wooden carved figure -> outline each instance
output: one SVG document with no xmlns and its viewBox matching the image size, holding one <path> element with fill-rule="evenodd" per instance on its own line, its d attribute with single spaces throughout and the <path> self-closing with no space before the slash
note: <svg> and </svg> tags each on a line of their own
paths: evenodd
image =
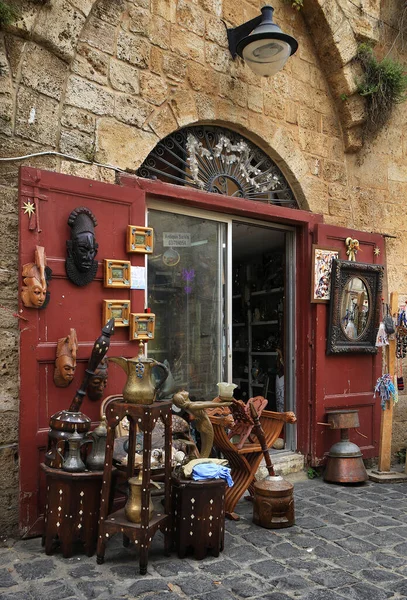
<svg viewBox="0 0 407 600">
<path fill-rule="evenodd" d="M 96 369 L 93 375 L 90 377 L 87 389 L 87 394 L 90 400 L 94 401 L 98 401 L 102 399 L 104 394 L 104 391 L 106 387 L 108 378 L 108 362 L 107 358 L 103 358 Z"/>
<path fill-rule="evenodd" d="M 54 382 L 57 387 L 63 388 L 68 387 L 73 380 L 76 368 L 76 359 L 78 347 L 77 335 L 75 329 L 71 328 L 70 333 L 67 337 L 58 339 L 54 374 Z"/>
<path fill-rule="evenodd" d="M 51 276 L 52 271 L 47 265 L 46 257 L 44 247 L 36 246 L 35 251 L 35 263 L 28 263 L 22 266 L 22 273 L 24 286 L 22 288 L 21 296 L 23 304 L 26 308 L 35 308 L 39 309 L 43 308 L 48 304 L 49 298 L 49 293 L 47 289 L 47 283 Z"/>
<path fill-rule="evenodd" d="M 66 242 L 67 246 L 66 272 L 68 277 L 75 285 L 84 286 L 90 283 L 95 278 L 98 266 L 97 261 L 94 260 L 98 249 L 98 245 L 95 240 L 94 227 L 97 226 L 97 221 L 91 210 L 85 207 L 78 207 L 72 211 L 68 219 L 68 224 L 71 228 L 71 239 Z"/>
</svg>

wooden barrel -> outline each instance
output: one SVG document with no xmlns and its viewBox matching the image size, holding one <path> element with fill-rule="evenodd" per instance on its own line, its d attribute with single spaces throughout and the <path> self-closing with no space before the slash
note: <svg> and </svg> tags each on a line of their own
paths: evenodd
<svg viewBox="0 0 407 600">
<path fill-rule="evenodd" d="M 253 522 L 261 527 L 278 529 L 292 526 L 295 522 L 294 511 L 294 498 L 293 493 L 294 487 L 291 483 L 279 476 L 275 477 L 268 477 L 254 484 L 253 515 Z"/>
</svg>

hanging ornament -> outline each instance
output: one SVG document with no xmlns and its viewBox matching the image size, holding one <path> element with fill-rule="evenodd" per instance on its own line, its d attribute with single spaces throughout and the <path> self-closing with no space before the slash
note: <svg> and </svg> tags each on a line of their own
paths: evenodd
<svg viewBox="0 0 407 600">
<path fill-rule="evenodd" d="M 396 389 L 393 383 L 392 378 L 388 373 L 378 378 L 374 390 L 374 398 L 376 397 L 376 393 L 379 393 L 381 400 L 381 407 L 384 411 L 386 408 L 386 404 L 392 399 L 394 400 L 397 395 Z"/>
<path fill-rule="evenodd" d="M 375 342 L 376 347 L 380 347 L 385 346 L 389 344 L 388 337 L 386 333 L 384 324 L 382 321 L 379 326 L 379 327 L 376 339 L 376 344 Z"/>
</svg>

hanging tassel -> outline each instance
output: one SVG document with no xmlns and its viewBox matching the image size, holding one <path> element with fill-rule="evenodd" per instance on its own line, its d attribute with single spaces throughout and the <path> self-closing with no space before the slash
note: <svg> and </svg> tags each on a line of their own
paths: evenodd
<svg viewBox="0 0 407 600">
<path fill-rule="evenodd" d="M 379 328 L 376 339 L 376 344 L 375 342 L 376 347 L 381 347 L 389 344 L 388 337 L 386 333 L 384 324 L 382 321 L 379 326 Z"/>
<path fill-rule="evenodd" d="M 395 404 L 397 403 L 399 399 L 398 392 L 398 386 L 397 375 L 394 375 L 393 382 L 394 380 L 393 386 L 394 388 L 393 401 Z"/>
<path fill-rule="evenodd" d="M 381 400 L 381 407 L 384 411 L 386 409 L 386 405 L 389 400 L 394 398 L 396 394 L 396 389 L 394 385 L 391 377 L 388 373 L 378 378 L 374 390 L 374 399 L 376 396 L 376 392 L 378 392 L 380 396 Z"/>
</svg>

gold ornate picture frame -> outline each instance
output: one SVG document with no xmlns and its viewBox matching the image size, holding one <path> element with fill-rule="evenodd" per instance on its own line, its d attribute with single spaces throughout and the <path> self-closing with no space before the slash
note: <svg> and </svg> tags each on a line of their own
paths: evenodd
<svg viewBox="0 0 407 600">
<path fill-rule="evenodd" d="M 117 260 L 113 259 L 104 259 L 104 287 L 111 288 L 130 288 L 131 284 L 131 265 L 130 261 Z"/>
<path fill-rule="evenodd" d="M 323 247 L 313 243 L 312 250 L 312 264 L 311 299 L 311 303 L 328 303 L 330 299 L 331 281 L 332 262 L 339 257 L 339 249 Z"/>
<path fill-rule="evenodd" d="M 147 227 L 128 225 L 127 230 L 127 238 L 126 247 L 128 253 L 134 253 L 153 254 L 153 239 L 154 237 L 153 232 L 153 228 Z"/>
<path fill-rule="evenodd" d="M 155 323 L 155 314 L 151 313 L 130 313 L 130 341 L 136 341 L 143 340 L 148 341 L 154 339 Z"/>
<path fill-rule="evenodd" d="M 115 327 L 128 327 L 130 323 L 130 300 L 120 300 L 114 299 L 110 300 L 108 299 L 103 300 L 102 315 L 102 325 L 112 318 L 114 318 L 114 323 Z"/>
</svg>

